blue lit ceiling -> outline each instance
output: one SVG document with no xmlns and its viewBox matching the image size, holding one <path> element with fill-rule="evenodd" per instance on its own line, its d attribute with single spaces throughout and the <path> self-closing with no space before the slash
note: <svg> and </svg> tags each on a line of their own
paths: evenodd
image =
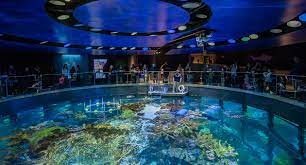
<svg viewBox="0 0 306 165">
<path fill-rule="evenodd" d="M 123 53 L 130 54 L 153 54 L 155 51 L 146 51 L 148 47 L 161 47 L 176 38 L 182 35 L 188 31 L 179 31 L 176 33 L 169 32 L 165 35 L 137 36 L 128 36 L 101 34 L 68 26 L 51 17 L 47 12 L 45 8 L 46 0 L 1 0 L 0 5 L 0 39 L 2 34 L 20 37 L 16 42 L 1 39 L 0 44 L 6 46 L 36 49 L 52 51 L 62 53 L 74 53 L 79 51 L 96 54 L 118 54 Z M 179 6 L 166 1 L 154 0 L 100 0 L 91 2 L 76 8 L 73 12 L 73 16 L 84 25 L 100 29 L 106 29 L 116 31 L 145 33 L 174 30 L 187 23 L 190 19 L 190 15 L 180 4 Z M 213 42 L 226 41 L 230 39 L 238 39 L 241 37 L 268 30 L 285 23 L 306 11 L 306 0 L 208 0 L 202 1 L 211 8 L 212 16 L 201 27 L 215 30 L 209 42 Z M 278 36 L 265 39 L 261 39 L 240 44 L 232 44 L 225 46 L 216 46 L 208 48 L 211 51 L 220 51 L 233 50 L 237 51 L 247 49 L 258 49 L 262 47 L 281 46 L 302 42 L 306 42 L 306 29 L 299 29 L 298 31 Z M 188 47 L 190 45 L 196 45 L 195 39 L 191 39 L 182 43 L 188 48 L 170 51 L 173 53 L 181 53 L 200 52 L 201 49 Z M 135 51 L 129 49 L 134 48 L 146 48 L 142 51 Z M 30 44 L 22 43 L 24 38 L 30 39 Z M 85 47 L 71 48 L 70 45 L 82 45 Z M 178 3 L 187 3 L 191 0 L 178 0 Z M 93 46 L 100 47 L 100 50 L 95 50 L 88 46 Z M 56 43 L 48 46 L 44 45 L 44 41 L 50 43 Z M 71 2 L 82 2 L 82 0 L 71 0 Z M 64 0 L 58 0 L 67 4 L 71 3 Z M 109 50 L 101 50 L 106 47 Z"/>
</svg>

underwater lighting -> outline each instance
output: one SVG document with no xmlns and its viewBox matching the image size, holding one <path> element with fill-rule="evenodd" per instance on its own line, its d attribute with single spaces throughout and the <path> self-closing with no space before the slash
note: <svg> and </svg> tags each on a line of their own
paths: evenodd
<svg viewBox="0 0 306 165">
<path fill-rule="evenodd" d="M 303 14 L 299 16 L 299 20 L 304 21 L 302 22 L 306 22 L 306 13 Z"/>
<path fill-rule="evenodd" d="M 270 32 L 276 34 L 282 33 L 283 32 L 282 29 L 271 29 Z"/>
<path fill-rule="evenodd" d="M 288 27 L 296 28 L 301 26 L 303 24 L 299 21 L 293 20 L 294 21 L 289 21 L 287 24 Z"/>
<path fill-rule="evenodd" d="M 248 37 L 243 37 L 241 40 L 245 42 L 249 41 L 251 39 Z"/>
<path fill-rule="evenodd" d="M 229 38 L 228 43 L 232 44 L 236 43 L 236 40 L 234 39 L 230 39 Z"/>
<path fill-rule="evenodd" d="M 178 45 L 177 48 L 179 49 L 183 48 L 183 45 Z"/>
<path fill-rule="evenodd" d="M 60 6 L 64 6 L 67 5 L 63 2 L 56 0 L 51 0 L 48 2 L 54 5 Z"/>
<path fill-rule="evenodd" d="M 179 25 L 178 30 L 183 31 L 187 29 L 187 26 L 183 25 L 184 26 L 180 26 Z"/>
<path fill-rule="evenodd" d="M 68 43 L 63 46 L 66 48 L 70 46 L 72 45 Z"/>
<path fill-rule="evenodd" d="M 255 40 L 253 39 L 258 39 L 260 37 L 256 34 L 251 34 L 249 37 L 249 38 Z"/>
<path fill-rule="evenodd" d="M 70 16 L 68 15 L 60 15 L 62 16 L 58 16 L 57 19 L 60 20 L 65 20 L 70 18 Z"/>
<path fill-rule="evenodd" d="M 188 2 L 190 3 L 186 3 L 181 6 L 184 8 L 189 9 L 193 9 L 198 7 L 202 4 L 195 2 Z"/>
</svg>

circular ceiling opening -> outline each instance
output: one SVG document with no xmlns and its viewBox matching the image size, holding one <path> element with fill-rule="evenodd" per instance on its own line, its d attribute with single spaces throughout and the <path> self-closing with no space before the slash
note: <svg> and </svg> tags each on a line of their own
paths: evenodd
<svg viewBox="0 0 306 165">
<path fill-rule="evenodd" d="M 174 29 L 182 25 L 186 24 L 189 20 L 189 15 L 186 11 L 179 7 L 172 4 L 156 0 L 99 0 L 81 6 L 76 9 L 74 13 L 75 18 L 83 24 L 98 29 L 111 29 L 114 31 L 137 32 L 141 32 L 146 33 L 160 31 L 166 31 L 170 29 Z"/>
</svg>

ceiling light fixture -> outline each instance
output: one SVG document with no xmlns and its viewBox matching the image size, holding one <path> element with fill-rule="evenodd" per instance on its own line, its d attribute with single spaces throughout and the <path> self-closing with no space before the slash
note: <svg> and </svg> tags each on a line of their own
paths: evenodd
<svg viewBox="0 0 306 165">
<path fill-rule="evenodd" d="M 295 28 L 299 27 L 303 24 L 299 21 L 294 20 L 290 21 L 287 23 L 287 25 L 288 27 Z"/>
</svg>

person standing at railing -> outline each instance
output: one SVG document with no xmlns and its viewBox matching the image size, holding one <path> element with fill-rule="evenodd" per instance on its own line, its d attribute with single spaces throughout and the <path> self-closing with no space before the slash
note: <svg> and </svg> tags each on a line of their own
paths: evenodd
<svg viewBox="0 0 306 165">
<path fill-rule="evenodd" d="M 185 68 L 186 73 L 187 77 L 187 79 L 186 79 L 188 83 L 192 83 L 193 79 L 193 76 L 191 71 L 192 71 L 191 67 L 189 63 L 188 62 Z"/>
<path fill-rule="evenodd" d="M 76 70 L 76 79 L 79 84 L 81 80 L 81 70 L 80 65 L 77 65 Z"/>
<path fill-rule="evenodd" d="M 120 65 L 118 71 L 119 83 L 123 83 L 123 77 L 124 75 L 123 74 L 124 70 L 122 66 L 123 65 Z"/>
<path fill-rule="evenodd" d="M 233 87 L 237 86 L 236 82 L 237 84 L 237 74 L 238 66 L 236 61 L 235 63 L 231 65 L 230 69 L 231 75 L 231 86 Z"/>
<path fill-rule="evenodd" d="M 178 86 L 181 84 L 182 80 L 182 75 L 179 70 L 176 70 L 175 74 L 174 72 L 173 80 L 174 84 L 173 82 L 173 92 L 177 92 L 178 90 Z"/>
<path fill-rule="evenodd" d="M 263 72 L 264 80 L 264 87 L 265 91 L 271 93 L 271 89 L 272 79 L 272 73 L 270 69 L 267 69 L 267 71 Z"/>
<path fill-rule="evenodd" d="M 62 69 L 62 74 L 64 77 L 65 84 L 64 82 L 65 86 L 68 82 L 68 80 L 70 77 L 68 66 L 69 65 L 65 64 L 64 65 Z"/>
</svg>

